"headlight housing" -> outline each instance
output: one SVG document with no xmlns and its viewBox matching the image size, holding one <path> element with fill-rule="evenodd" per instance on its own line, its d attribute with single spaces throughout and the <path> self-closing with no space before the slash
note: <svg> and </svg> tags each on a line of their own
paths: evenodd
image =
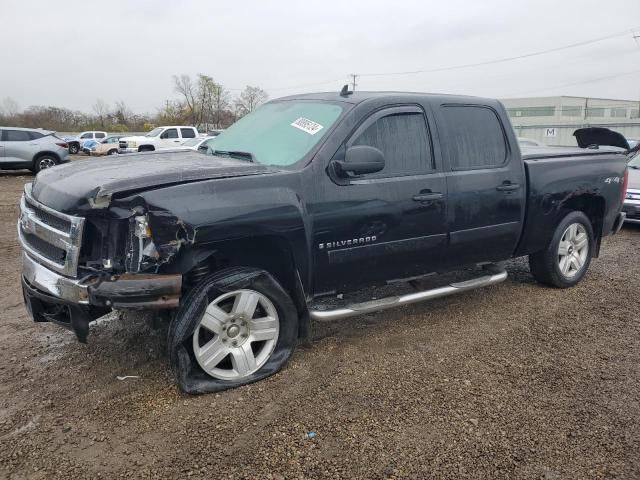
<svg viewBox="0 0 640 480">
<path fill-rule="evenodd" d="M 159 258 L 159 254 L 153 241 L 152 234 L 147 215 L 138 215 L 130 219 L 129 238 L 127 249 L 126 264 L 126 268 L 128 272 L 136 273 L 154 268 Z"/>
</svg>

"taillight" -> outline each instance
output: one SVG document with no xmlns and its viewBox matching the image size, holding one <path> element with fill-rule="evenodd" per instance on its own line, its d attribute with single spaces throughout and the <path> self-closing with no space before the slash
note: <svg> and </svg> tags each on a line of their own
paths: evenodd
<svg viewBox="0 0 640 480">
<path fill-rule="evenodd" d="M 63 148 L 68 148 L 68 143 L 60 143 L 56 142 L 56 146 L 57 145 Z"/>
<path fill-rule="evenodd" d="M 628 186 L 628 182 L 629 172 L 628 168 L 625 169 L 623 184 L 622 185 L 622 203 L 625 200 Z"/>
</svg>

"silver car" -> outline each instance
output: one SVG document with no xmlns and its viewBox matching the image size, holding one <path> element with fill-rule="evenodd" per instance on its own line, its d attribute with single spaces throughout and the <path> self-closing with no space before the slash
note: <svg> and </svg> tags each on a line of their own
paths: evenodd
<svg viewBox="0 0 640 480">
<path fill-rule="evenodd" d="M 628 186 L 626 195 L 623 206 L 623 211 L 626 212 L 626 222 L 640 224 L 640 151 L 637 151 L 628 164 Z"/>
<path fill-rule="evenodd" d="M 52 132 L 43 130 L 12 127 L 0 127 L 0 169 L 29 169 L 36 173 L 44 169 L 69 161 L 68 144 Z"/>
</svg>

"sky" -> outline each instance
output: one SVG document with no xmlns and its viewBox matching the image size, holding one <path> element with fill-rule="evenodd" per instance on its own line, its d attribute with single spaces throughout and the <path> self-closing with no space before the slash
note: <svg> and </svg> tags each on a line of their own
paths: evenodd
<svg viewBox="0 0 640 480">
<path fill-rule="evenodd" d="M 501 98 L 558 95 L 569 95 L 640 100 L 640 0 L 524 0 L 442 1 L 420 0 L 281 1 L 237 0 L 231 1 L 203 0 L 0 0 L 0 101 L 9 96 L 23 109 L 31 105 L 51 105 L 89 112 L 98 98 L 110 104 L 121 100 L 137 113 L 155 113 L 167 100 L 178 98 L 173 88 L 173 75 L 202 73 L 211 76 L 235 95 L 247 85 L 260 86 L 273 98 L 302 92 L 339 90 L 355 72 L 358 90 L 396 90 L 478 95 Z M 627 32 L 614 38 L 526 58 L 479 66 L 411 74 L 375 75 L 367 74 L 433 70 L 520 56 Z"/>
</svg>

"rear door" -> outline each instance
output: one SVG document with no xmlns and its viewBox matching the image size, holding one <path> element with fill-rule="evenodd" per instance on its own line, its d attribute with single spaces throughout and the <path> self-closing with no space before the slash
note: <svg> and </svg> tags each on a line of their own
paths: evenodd
<svg viewBox="0 0 640 480">
<path fill-rule="evenodd" d="M 196 136 L 196 131 L 192 128 L 180 128 L 181 142 L 179 143 L 183 144 L 186 140 L 197 137 Z"/>
<path fill-rule="evenodd" d="M 449 234 L 449 245 L 445 264 L 451 266 L 505 259 L 512 255 L 519 239 L 524 218 L 525 198 L 526 189 L 523 163 L 516 145 L 514 152 L 510 147 L 506 129 L 497 110 L 492 105 L 440 104 L 438 114 L 443 132 L 441 139 L 447 161 L 446 172 L 448 199 L 448 210 L 447 219 Z"/>
<path fill-rule="evenodd" d="M 5 163 L 5 143 L 3 138 L 3 134 L 4 134 L 2 129 L 0 129 L 0 164 Z"/>
<path fill-rule="evenodd" d="M 446 245 L 445 206 L 445 180 L 435 156 L 427 121 L 427 113 L 420 105 L 385 108 L 372 112 L 349 137 L 333 158 L 339 160 L 344 157 L 344 150 L 353 145 L 368 145 L 379 149 L 385 154 L 385 166 L 382 171 L 345 180 L 333 177 L 330 167 L 317 185 L 320 200 L 310 207 L 313 221 L 315 260 L 315 291 L 319 293 L 337 289 L 346 290 L 355 289 L 359 286 L 392 279 L 406 278 L 437 270 Z"/>
</svg>

